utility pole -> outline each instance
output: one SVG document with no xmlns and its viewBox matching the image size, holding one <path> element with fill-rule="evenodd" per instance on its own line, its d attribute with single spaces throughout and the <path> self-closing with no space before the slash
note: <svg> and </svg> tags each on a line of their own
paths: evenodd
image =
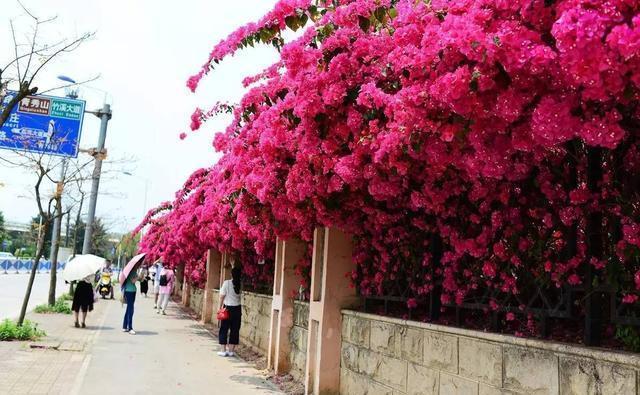
<svg viewBox="0 0 640 395">
<path fill-rule="evenodd" d="M 100 133 L 99 135 L 98 144 L 95 155 L 95 165 L 92 177 L 92 185 L 89 206 L 88 216 L 86 224 L 83 245 L 82 254 L 87 254 L 91 252 L 91 245 L 96 206 L 101 172 L 102 161 L 105 156 L 105 152 L 104 148 L 106 137 L 107 127 L 108 121 L 112 118 L 112 113 L 109 104 L 105 103 L 102 108 L 103 109 L 92 113 L 101 119 Z"/>
</svg>

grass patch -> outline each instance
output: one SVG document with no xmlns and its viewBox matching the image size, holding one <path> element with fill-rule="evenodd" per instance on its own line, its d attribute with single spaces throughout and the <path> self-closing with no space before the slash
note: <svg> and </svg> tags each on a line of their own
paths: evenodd
<svg viewBox="0 0 640 395">
<path fill-rule="evenodd" d="M 27 320 L 25 320 L 22 326 L 18 326 L 17 323 L 6 318 L 0 325 L 0 341 L 25 340 L 34 340 L 47 335 L 44 331 L 37 328 L 37 324 L 31 322 Z"/>
<path fill-rule="evenodd" d="M 67 302 L 64 295 L 57 300 L 53 306 L 46 304 L 39 305 L 33 310 L 37 313 L 46 314 L 54 313 L 65 314 L 71 314 L 72 312 L 71 308 Z"/>
</svg>

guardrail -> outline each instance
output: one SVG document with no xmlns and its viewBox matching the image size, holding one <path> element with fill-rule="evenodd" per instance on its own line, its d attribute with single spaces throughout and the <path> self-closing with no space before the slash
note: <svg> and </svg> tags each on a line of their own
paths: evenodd
<svg viewBox="0 0 640 395">
<path fill-rule="evenodd" d="M 0 260 L 0 274 L 8 274 L 13 273 L 17 274 L 22 273 L 27 273 L 31 271 L 34 263 L 33 260 L 23 260 L 20 259 L 16 260 Z M 38 267 L 37 272 L 50 272 L 52 266 L 50 261 L 41 260 Z M 57 270 L 63 270 L 67 262 L 57 262 Z"/>
</svg>

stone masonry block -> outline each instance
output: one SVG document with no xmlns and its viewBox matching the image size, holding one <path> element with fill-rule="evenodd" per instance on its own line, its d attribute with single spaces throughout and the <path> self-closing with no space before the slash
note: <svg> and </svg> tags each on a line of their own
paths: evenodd
<svg viewBox="0 0 640 395">
<path fill-rule="evenodd" d="M 409 363 L 408 365 L 407 388 L 406 395 L 438 395 L 439 389 L 439 372 L 417 364 Z"/>
<path fill-rule="evenodd" d="M 401 337 L 397 335 L 397 327 L 395 324 L 377 321 L 371 321 L 370 342 L 370 346 L 371 350 L 392 356 L 398 356 L 397 347 L 397 341 Z"/>
<path fill-rule="evenodd" d="M 564 395 L 593 394 L 597 395 L 620 394 L 636 394 L 636 372 L 630 368 L 626 367 L 584 358 L 560 357 L 560 393 Z"/>
<path fill-rule="evenodd" d="M 349 339 L 352 343 L 369 348 L 370 330 L 371 324 L 370 320 L 352 316 L 349 320 Z"/>
<path fill-rule="evenodd" d="M 559 393 L 558 373 L 558 357 L 551 352 L 542 351 L 520 347 L 512 346 L 504 346 L 504 383 L 503 387 L 513 390 L 536 395 L 555 395 Z"/>
<path fill-rule="evenodd" d="M 351 344 L 346 342 L 342 342 L 341 359 L 341 369 L 348 369 L 354 372 L 358 372 L 358 350 L 357 346 Z"/>
<path fill-rule="evenodd" d="M 406 328 L 406 329 L 401 337 L 401 358 L 412 362 L 421 363 L 423 362 L 424 332 L 422 329 L 412 328 Z"/>
<path fill-rule="evenodd" d="M 359 395 L 393 395 L 393 389 L 378 383 L 366 377 L 350 371 L 346 369 L 341 369 L 340 380 L 340 394 Z"/>
<path fill-rule="evenodd" d="M 441 372 L 440 377 L 439 395 L 478 395 L 479 392 L 478 383 L 461 377 Z"/>
<path fill-rule="evenodd" d="M 294 325 L 306 328 L 308 327 L 309 305 L 305 303 L 294 303 Z"/>
<path fill-rule="evenodd" d="M 484 384 L 480 383 L 479 386 L 479 395 L 523 395 L 527 393 L 516 392 L 501 388 L 498 388 Z"/>
<path fill-rule="evenodd" d="M 401 360 L 394 358 L 362 348 L 360 348 L 358 354 L 358 372 L 363 374 L 369 377 L 375 381 L 402 391 L 406 391 L 407 373 L 407 361 Z"/>
<path fill-rule="evenodd" d="M 498 387 L 502 387 L 502 349 L 499 344 L 491 343 L 469 338 L 461 337 L 459 340 L 459 375 Z"/>
<path fill-rule="evenodd" d="M 458 337 L 431 331 L 424 331 L 423 354 L 423 362 L 425 366 L 439 370 L 444 370 L 453 373 L 458 373 Z"/>
</svg>

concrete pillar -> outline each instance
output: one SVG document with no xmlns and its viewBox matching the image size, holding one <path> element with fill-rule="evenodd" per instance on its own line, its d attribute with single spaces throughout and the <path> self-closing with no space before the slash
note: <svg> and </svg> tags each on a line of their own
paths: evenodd
<svg viewBox="0 0 640 395">
<path fill-rule="evenodd" d="M 294 304 L 290 294 L 297 289 L 298 279 L 293 267 L 305 254 L 305 244 L 301 240 L 293 239 L 285 241 L 276 239 L 276 250 L 274 276 L 274 284 L 271 314 L 271 322 L 267 360 L 268 368 L 273 368 L 276 374 L 280 374 L 288 372 L 290 368 L 289 358 L 290 350 L 289 333 L 293 325 L 293 314 Z"/>
<path fill-rule="evenodd" d="M 203 298 L 203 304 L 201 321 L 205 324 L 211 322 L 211 318 L 214 310 L 218 306 L 214 306 L 213 293 L 214 288 L 220 285 L 220 280 L 222 261 L 222 254 L 215 250 L 209 249 L 207 255 L 206 272 L 207 276 L 206 281 Z"/>
<path fill-rule="evenodd" d="M 221 287 L 225 280 L 231 279 L 231 272 L 232 266 L 235 262 L 233 257 L 228 253 L 223 253 L 220 270 L 219 285 L 219 290 Z"/>
<path fill-rule="evenodd" d="M 341 335 L 342 323 L 341 309 L 355 306 L 358 300 L 355 288 L 351 287 L 349 277 L 344 274 L 353 270 L 355 266 L 352 260 L 352 241 L 350 236 L 335 228 L 317 228 L 314 233 L 314 240 L 312 260 L 312 272 L 309 311 L 308 346 L 305 377 L 305 393 L 317 395 L 326 394 L 339 394 L 340 385 Z"/>
<path fill-rule="evenodd" d="M 182 298 L 182 305 L 186 307 L 189 307 L 191 292 L 191 285 L 187 279 L 185 274 L 183 277 Z"/>
</svg>

